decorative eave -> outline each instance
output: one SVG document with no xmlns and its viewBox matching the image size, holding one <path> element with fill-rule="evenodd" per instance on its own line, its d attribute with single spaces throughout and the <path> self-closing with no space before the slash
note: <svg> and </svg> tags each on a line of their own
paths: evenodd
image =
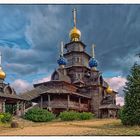
<svg viewBox="0 0 140 140">
<path fill-rule="evenodd" d="M 80 65 L 75 65 L 73 66 L 67 66 L 64 68 L 69 69 L 70 69 L 74 67 L 77 68 L 75 67 L 80 68 L 84 68 L 90 70 L 88 71 L 92 70 L 88 67 Z"/>
<path fill-rule="evenodd" d="M 63 94 L 68 95 L 73 95 L 86 98 L 91 99 L 91 97 L 89 96 L 85 96 L 87 95 L 80 94 L 76 92 L 72 92 L 68 90 L 63 89 L 59 89 L 55 88 L 57 89 L 51 89 L 47 90 L 42 93 L 41 94 L 41 95 L 46 94 L 51 94 L 49 95 L 54 94 L 65 95 Z"/>
<path fill-rule="evenodd" d="M 70 42 L 64 45 L 66 46 L 63 47 L 67 48 L 69 44 L 70 45 L 74 43 L 78 43 L 76 44 L 80 43 L 83 47 L 84 45 L 84 49 L 86 46 L 82 41 L 75 41 L 77 42 L 73 41 L 71 42 Z"/>
<path fill-rule="evenodd" d="M 71 51 L 66 53 L 65 52 L 64 57 L 71 54 L 72 53 L 78 53 L 85 54 L 90 60 L 91 56 L 89 54 L 84 51 Z"/>
<path fill-rule="evenodd" d="M 78 88 L 76 87 L 75 86 L 75 85 L 65 81 L 53 80 L 45 82 L 44 82 L 32 85 L 35 87 L 35 88 L 39 86 L 44 85 L 44 86 L 48 84 L 53 84 L 62 83 L 62 84 L 70 86 L 76 90 Z"/>
</svg>

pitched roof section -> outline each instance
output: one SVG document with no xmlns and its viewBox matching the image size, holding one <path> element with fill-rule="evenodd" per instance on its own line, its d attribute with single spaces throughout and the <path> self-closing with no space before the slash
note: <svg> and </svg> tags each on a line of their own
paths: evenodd
<svg viewBox="0 0 140 140">
<path fill-rule="evenodd" d="M 35 87 L 36 88 L 32 90 L 24 93 L 19 96 L 28 101 L 29 101 L 34 99 L 38 97 L 43 94 L 67 94 L 74 95 L 86 98 L 90 98 L 88 99 L 92 98 L 89 96 L 83 95 L 76 92 L 71 91 L 71 90 L 66 89 L 62 88 L 64 89 L 55 86 L 55 85 L 51 87 L 51 88 L 44 85 L 37 85 L 39 86 Z"/>
<path fill-rule="evenodd" d="M 41 91 L 42 90 L 37 88 L 35 89 L 34 89 L 30 91 L 28 91 L 20 95 L 20 97 L 28 101 L 29 101 L 36 98 L 40 96 Z"/>
<path fill-rule="evenodd" d="M 14 99 L 25 100 L 23 98 L 15 94 L 8 94 L 0 92 L 0 97 L 6 98 L 10 98 Z"/>
</svg>

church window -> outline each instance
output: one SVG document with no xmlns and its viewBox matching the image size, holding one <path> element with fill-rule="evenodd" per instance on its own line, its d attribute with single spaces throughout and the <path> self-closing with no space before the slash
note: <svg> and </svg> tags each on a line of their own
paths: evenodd
<svg viewBox="0 0 140 140">
<path fill-rule="evenodd" d="M 78 76 L 79 80 L 81 78 L 81 74 L 79 72 Z"/>
<path fill-rule="evenodd" d="M 79 56 L 78 58 L 78 62 L 81 62 L 81 58 Z"/>
<path fill-rule="evenodd" d="M 75 62 L 80 63 L 81 62 L 81 58 L 79 57 L 75 57 Z"/>
</svg>

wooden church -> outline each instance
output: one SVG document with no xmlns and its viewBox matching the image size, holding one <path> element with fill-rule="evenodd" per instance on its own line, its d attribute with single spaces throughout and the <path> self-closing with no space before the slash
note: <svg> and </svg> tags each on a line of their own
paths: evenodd
<svg viewBox="0 0 140 140">
<path fill-rule="evenodd" d="M 109 86 L 107 82 L 105 82 L 100 72 L 97 68 L 98 64 L 97 60 L 95 59 L 94 48 L 94 44 L 92 47 L 92 57 L 86 51 L 86 45 L 80 40 L 81 36 L 81 32 L 76 25 L 76 11 L 74 8 L 73 12 L 74 26 L 71 30 L 69 34 L 70 38 L 70 42 L 64 45 L 62 41 L 61 43 L 60 56 L 57 61 L 58 65 L 59 65 L 58 69 L 53 72 L 50 81 L 36 84 L 34 85 L 34 89 L 23 94 L 21 96 L 23 99 L 37 103 L 36 106 L 41 107 L 39 108 L 47 109 L 57 114 L 63 111 L 68 110 L 73 110 L 81 112 L 85 111 L 94 113 L 98 117 L 102 118 L 109 117 L 116 117 L 118 109 L 120 109 L 116 105 L 116 96 L 117 92 L 113 91 Z M 65 53 L 63 52 L 65 48 Z"/>
<path fill-rule="evenodd" d="M 1 90 L 0 97 L 0 112 L 5 111 L 5 103 L 16 104 L 21 104 L 20 113 L 22 114 L 28 109 L 32 107 L 39 107 L 54 112 L 56 115 L 63 111 L 68 110 L 74 110 L 80 112 L 91 112 L 95 114 L 98 118 L 117 117 L 118 106 L 116 104 L 116 96 L 117 92 L 113 91 L 109 86 L 107 82 L 105 82 L 100 71 L 97 69 L 98 63 L 95 58 L 94 49 L 94 44 L 92 47 L 92 55 L 89 55 L 86 51 L 86 46 L 81 40 L 81 34 L 80 30 L 76 27 L 76 11 L 74 8 L 73 12 L 74 26 L 71 30 L 69 34 L 70 38 L 70 42 L 64 45 L 63 42 L 61 43 L 60 56 L 57 61 L 59 67 L 52 73 L 51 80 L 47 82 L 39 83 L 34 85 L 34 89 L 25 93 L 21 94 L 20 96 L 16 95 L 15 91 L 9 85 L 5 85 L 3 82 L 4 76 L 2 70 L 0 73 L 0 77 L 1 81 L 0 85 Z M 34 105 L 29 107 L 29 103 L 37 103 Z M 16 111 L 18 115 L 19 107 L 17 107 Z"/>
</svg>

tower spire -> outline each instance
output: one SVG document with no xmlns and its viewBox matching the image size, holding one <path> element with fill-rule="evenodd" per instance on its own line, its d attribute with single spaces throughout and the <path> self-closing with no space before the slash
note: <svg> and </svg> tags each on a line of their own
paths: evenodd
<svg viewBox="0 0 140 140">
<path fill-rule="evenodd" d="M 75 7 L 72 12 L 73 12 L 73 15 L 74 27 L 76 27 L 76 13 L 77 11 Z"/>
<path fill-rule="evenodd" d="M 2 54 L 0 50 L 0 68 L 2 65 Z"/>
<path fill-rule="evenodd" d="M 94 48 L 96 47 L 95 44 L 92 44 L 91 51 L 91 57 L 89 61 L 89 65 L 91 69 L 96 70 L 96 68 L 98 65 L 98 63 L 96 59 L 95 58 L 95 53 Z"/>
<path fill-rule="evenodd" d="M 61 42 L 60 51 L 60 55 L 63 56 L 63 55 L 64 51 L 63 53 L 64 44 L 62 40 Z"/>
<path fill-rule="evenodd" d="M 74 41 L 75 42 L 80 40 L 81 34 L 80 30 L 78 29 L 77 29 L 76 25 L 77 27 L 76 23 L 77 25 L 76 13 L 77 15 L 76 11 L 77 11 L 75 7 L 72 11 L 73 13 L 73 19 L 74 25 L 73 30 L 72 28 L 69 34 L 71 41 Z"/>
<path fill-rule="evenodd" d="M 64 68 L 64 66 L 65 66 L 67 62 L 65 58 L 63 56 L 64 51 L 63 53 L 64 46 L 63 41 L 61 41 L 60 52 L 60 56 L 58 60 L 57 61 L 57 62 L 60 67 L 60 68 Z"/>
<path fill-rule="evenodd" d="M 96 47 L 95 44 L 92 44 L 91 51 L 92 58 L 95 58 L 95 53 L 94 48 Z"/>
</svg>

